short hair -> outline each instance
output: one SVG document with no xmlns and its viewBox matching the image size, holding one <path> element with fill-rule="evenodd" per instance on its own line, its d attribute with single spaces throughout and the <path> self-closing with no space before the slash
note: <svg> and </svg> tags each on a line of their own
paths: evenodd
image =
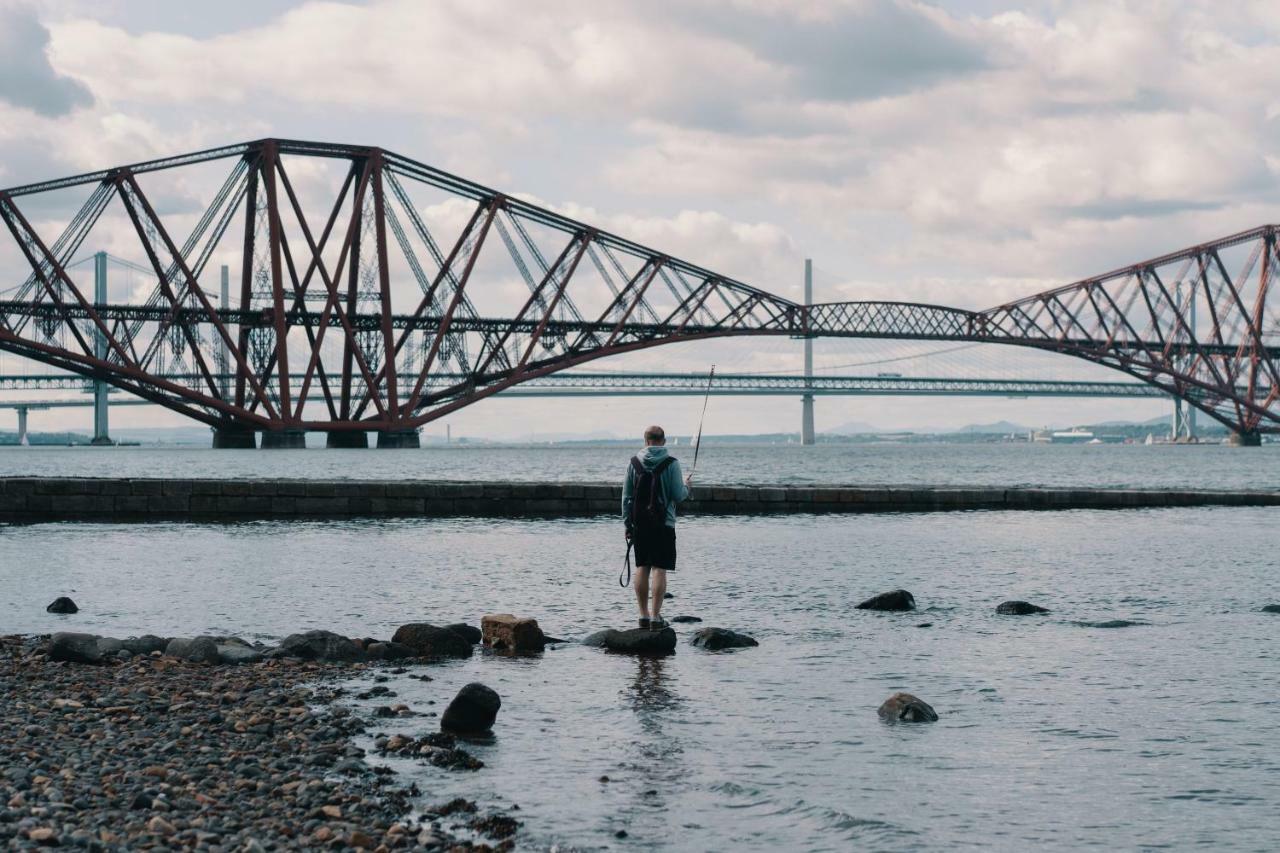
<svg viewBox="0 0 1280 853">
<path fill-rule="evenodd" d="M 661 443 L 665 442 L 665 432 L 661 426 L 653 425 L 645 429 L 643 436 L 646 442 L 650 442 Z"/>
</svg>

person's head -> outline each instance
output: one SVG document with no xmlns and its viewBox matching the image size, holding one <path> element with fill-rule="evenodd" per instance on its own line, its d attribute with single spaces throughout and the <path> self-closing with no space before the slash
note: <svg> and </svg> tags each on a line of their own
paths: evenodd
<svg viewBox="0 0 1280 853">
<path fill-rule="evenodd" d="M 648 427 L 644 432 L 644 440 L 646 446 L 661 446 L 665 445 L 665 432 L 661 426 L 654 425 Z"/>
</svg>

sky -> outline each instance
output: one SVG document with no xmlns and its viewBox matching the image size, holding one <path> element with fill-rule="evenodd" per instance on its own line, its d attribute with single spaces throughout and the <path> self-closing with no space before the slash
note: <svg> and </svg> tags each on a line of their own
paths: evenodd
<svg viewBox="0 0 1280 853">
<path fill-rule="evenodd" d="M 913 2 L 909 0 L 775 0 L 513 3 L 442 1 L 176 3 L 145 0 L 0 0 L 0 187 L 270 135 L 376 145 L 533 200 L 674 255 L 798 300 L 804 257 L 815 259 L 817 300 L 884 299 L 985 307 L 1276 219 L 1280 93 L 1280 20 L 1267 2 Z M 828 398 L 818 400 L 818 430 L 854 421 L 917 429 L 1005 419 L 1032 425 L 1153 417 L 1170 409 L 1158 401 Z M 503 437 L 569 431 L 632 434 L 653 420 L 691 432 L 700 400 L 487 401 L 449 417 L 454 433 Z M 989 348 L 922 358 L 940 346 L 827 341 L 818 345 L 818 365 L 829 372 L 976 373 L 1065 378 L 1123 378 L 1064 357 L 1041 358 Z M 801 354 L 798 342 L 686 344 L 598 364 L 603 369 L 703 370 L 710 361 L 741 370 L 795 369 Z M 798 430 L 799 400 L 718 398 L 707 429 L 720 432 Z M 148 408 L 118 409 L 117 423 L 176 425 L 180 417 Z M 36 428 L 88 424 L 88 409 L 42 413 Z"/>
</svg>

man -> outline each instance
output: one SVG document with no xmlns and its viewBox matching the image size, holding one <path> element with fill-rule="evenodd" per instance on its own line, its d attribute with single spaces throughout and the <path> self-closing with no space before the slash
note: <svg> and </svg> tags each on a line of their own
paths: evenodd
<svg viewBox="0 0 1280 853">
<path fill-rule="evenodd" d="M 692 474 L 684 478 L 678 461 L 667 453 L 664 430 L 659 426 L 651 426 L 644 431 L 645 449 L 630 461 L 623 485 L 622 510 L 627 539 L 634 547 L 637 566 L 634 587 L 640 612 L 639 627 L 659 630 L 667 626 L 660 616 L 667 585 L 667 573 L 676 569 L 676 505 L 688 497 Z"/>
</svg>

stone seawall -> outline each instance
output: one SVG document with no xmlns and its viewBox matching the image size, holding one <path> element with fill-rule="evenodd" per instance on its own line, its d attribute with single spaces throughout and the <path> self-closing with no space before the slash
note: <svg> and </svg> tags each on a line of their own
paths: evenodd
<svg viewBox="0 0 1280 853">
<path fill-rule="evenodd" d="M 161 520 L 229 520 L 265 518 L 594 516 L 619 514 L 620 486 L 611 484 L 483 482 L 160 479 L 0 478 L 0 521 L 33 522 L 60 520 L 140 521 Z M 1138 508 L 1182 506 L 1247 506 L 1280 505 L 1280 492 L 1014 488 L 985 487 L 731 486 L 695 486 L 692 499 L 680 508 L 684 514 L 713 514 L 920 512 L 968 510 L 1036 510 Z"/>
</svg>

